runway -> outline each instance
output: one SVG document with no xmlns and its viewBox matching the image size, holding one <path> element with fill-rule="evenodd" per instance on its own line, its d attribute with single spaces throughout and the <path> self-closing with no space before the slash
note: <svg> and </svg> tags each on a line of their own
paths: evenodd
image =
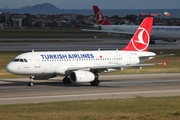
<svg viewBox="0 0 180 120">
<path fill-rule="evenodd" d="M 34 81 L 34 87 L 27 87 L 28 78 L 10 79 L 0 79 L 0 104 L 6 104 L 29 103 L 50 102 L 61 101 L 84 100 L 104 99 L 127 98 L 149 97 L 170 96 L 180 96 L 180 73 L 169 73 L 171 74 L 165 73 L 167 74 L 145 74 L 123 75 L 100 75 L 100 82 L 101 80 L 100 86 L 96 87 L 92 86 L 88 83 L 80 83 L 69 85 L 64 85 L 62 82 L 62 77 L 58 77 L 50 80 L 45 80 L 39 81 L 41 80 Z"/>
<path fill-rule="evenodd" d="M 47 39 L 43 38 L 41 39 L 29 38 L 27 39 L 0 39 L 1 44 L 0 45 L 0 51 L 32 51 L 33 49 L 36 51 L 47 51 L 60 50 L 64 51 L 66 50 L 70 51 L 75 50 L 96 50 L 100 48 L 102 50 L 108 50 L 121 49 L 125 47 L 128 43 L 131 40 L 127 38 L 96 38 L 98 39 L 90 38 L 61 38 L 53 38 Z M 160 40 L 157 40 L 155 45 L 151 45 L 150 44 L 149 49 L 179 49 L 180 47 L 180 41 L 172 42 L 174 43 L 169 42 L 165 42 Z"/>
<path fill-rule="evenodd" d="M 127 98 L 148 97 L 171 96 L 180 96 L 180 74 L 172 73 L 170 74 L 151 74 L 129 75 L 110 75 L 104 76 L 100 75 L 101 84 L 97 87 L 92 86 L 88 83 L 80 83 L 69 85 L 64 85 L 62 82 L 62 78 L 60 77 L 54 79 L 48 80 L 38 81 L 40 80 L 34 81 L 34 87 L 27 87 L 28 78 L 8 79 L 0 79 L 0 104 L 6 104 L 29 103 L 50 102 L 61 101 L 84 100 L 104 99 Z M 59 50 L 69 50 L 67 51 L 76 50 L 98 50 L 99 48 L 102 50 L 108 50 L 121 49 L 125 47 L 129 41 L 129 39 L 109 38 L 104 39 L 100 38 L 96 39 L 92 38 L 84 38 L 86 39 L 74 38 L 60 39 L 49 39 L 53 42 L 43 42 L 40 40 L 50 40 L 48 39 L 38 39 L 37 42 L 31 42 L 30 40 L 36 41 L 36 39 L 13 39 L 16 41 L 12 42 L 12 39 L 6 39 L 6 42 L 2 41 L 5 39 L 0 39 L 0 51 L 33 51 L 31 50 L 39 51 L 46 50 L 44 51 Z M 150 45 L 149 49 L 180 49 L 180 40 L 174 43 L 170 43 L 162 41 L 157 41 L 156 45 Z M 19 42 L 22 40 L 24 42 Z"/>
</svg>

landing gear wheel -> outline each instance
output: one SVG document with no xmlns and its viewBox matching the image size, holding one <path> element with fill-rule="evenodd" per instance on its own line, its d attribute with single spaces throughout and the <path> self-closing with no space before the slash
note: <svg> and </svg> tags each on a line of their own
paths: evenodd
<svg viewBox="0 0 180 120">
<path fill-rule="evenodd" d="M 95 79 L 94 81 L 90 82 L 91 86 L 99 86 L 100 82 L 100 81 Z"/>
<path fill-rule="evenodd" d="M 100 82 L 98 79 L 99 79 L 99 77 L 97 73 L 95 73 L 95 77 L 94 81 L 90 82 L 91 86 L 99 86 Z"/>
<path fill-rule="evenodd" d="M 28 86 L 33 86 L 33 82 L 28 82 Z"/>
<path fill-rule="evenodd" d="M 70 78 L 66 76 L 66 77 L 63 78 L 63 83 L 66 84 L 71 84 Z"/>
<path fill-rule="evenodd" d="M 34 85 L 33 82 L 34 78 L 35 80 L 35 76 L 30 76 L 30 82 L 28 82 L 28 86 L 33 86 Z"/>
<path fill-rule="evenodd" d="M 155 44 L 155 41 L 153 40 L 151 40 L 149 44 Z"/>
</svg>

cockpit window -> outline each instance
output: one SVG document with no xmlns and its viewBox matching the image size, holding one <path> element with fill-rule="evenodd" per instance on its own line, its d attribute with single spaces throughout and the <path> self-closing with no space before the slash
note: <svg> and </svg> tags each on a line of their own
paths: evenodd
<svg viewBox="0 0 180 120">
<path fill-rule="evenodd" d="M 20 62 L 24 62 L 23 59 L 20 59 Z"/>
<path fill-rule="evenodd" d="M 24 62 L 27 62 L 27 59 L 24 59 Z"/>
<path fill-rule="evenodd" d="M 17 62 L 21 59 L 14 59 L 14 62 Z"/>
<path fill-rule="evenodd" d="M 16 58 L 18 59 L 14 59 L 13 62 L 28 62 L 27 59 L 22 59 Z"/>
</svg>

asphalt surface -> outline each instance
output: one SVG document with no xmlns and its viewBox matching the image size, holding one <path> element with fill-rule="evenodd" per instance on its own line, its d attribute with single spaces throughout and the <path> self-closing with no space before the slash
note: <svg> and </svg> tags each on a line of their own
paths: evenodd
<svg viewBox="0 0 180 120">
<path fill-rule="evenodd" d="M 100 82 L 101 80 L 100 86 L 95 87 L 90 85 L 89 83 L 79 83 L 68 85 L 64 85 L 62 82 L 62 78 L 60 77 L 48 80 L 38 80 L 34 81 L 34 86 L 32 87 L 27 86 L 27 82 L 29 82 L 29 78 L 9 79 L 0 79 L 0 104 L 6 104 L 29 103 L 49 102 L 60 101 L 84 100 L 104 99 L 127 98 L 148 97 L 171 96 L 180 96 L 180 73 L 172 73 L 170 74 L 148 74 L 126 75 L 114 75 L 100 76 Z"/>
<path fill-rule="evenodd" d="M 96 38 L 98 39 L 90 38 L 61 38 L 63 39 L 58 38 L 48 39 L 43 38 L 41 39 L 30 38 L 26 39 L 0 39 L 0 51 L 32 51 L 33 49 L 36 51 L 46 51 L 61 50 L 65 51 L 65 50 L 69 51 L 76 50 L 96 50 L 100 48 L 102 50 L 108 50 L 121 49 L 125 47 L 128 44 L 129 40 L 128 38 Z M 160 40 L 157 40 L 155 45 L 153 45 L 153 44 L 149 46 L 149 49 L 179 49 L 180 47 L 180 41 L 172 42 L 174 43 L 169 42 L 165 42 Z"/>
</svg>

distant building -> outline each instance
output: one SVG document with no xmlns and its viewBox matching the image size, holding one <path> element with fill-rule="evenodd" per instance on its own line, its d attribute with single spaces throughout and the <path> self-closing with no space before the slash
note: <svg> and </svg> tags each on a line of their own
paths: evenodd
<svg viewBox="0 0 180 120">
<path fill-rule="evenodd" d="M 14 23 L 14 27 L 22 27 L 22 21 L 25 16 L 23 15 L 14 15 L 12 18 L 12 19 Z"/>
</svg>

